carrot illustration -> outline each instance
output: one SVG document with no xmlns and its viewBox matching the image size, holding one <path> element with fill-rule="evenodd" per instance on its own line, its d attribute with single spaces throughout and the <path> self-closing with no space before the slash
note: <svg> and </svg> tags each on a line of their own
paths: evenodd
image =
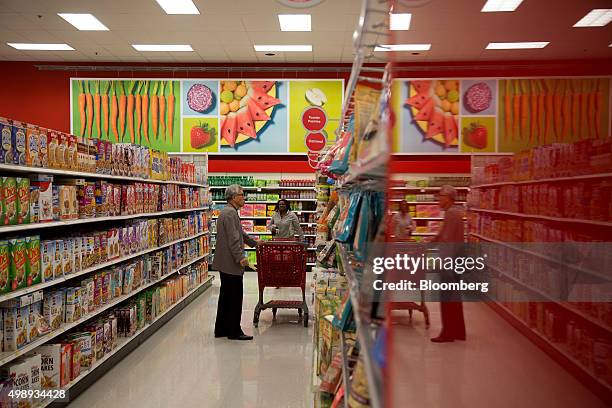
<svg viewBox="0 0 612 408">
<path fill-rule="evenodd" d="M 130 139 L 131 143 L 135 143 L 134 124 L 134 108 L 135 98 L 133 93 L 135 86 L 135 81 L 130 81 L 128 86 L 127 105 L 127 118 L 129 131 L 130 135 Z"/>
<path fill-rule="evenodd" d="M 546 91 L 545 108 L 545 112 L 546 116 L 545 125 L 544 142 L 547 143 L 550 134 L 552 133 L 552 138 L 554 139 L 553 119 L 554 117 L 554 80 L 549 79 L 545 79 Z"/>
<path fill-rule="evenodd" d="M 115 85 L 114 81 L 111 85 L 111 94 L 110 121 L 113 134 L 116 142 L 119 142 L 119 137 L 117 127 L 118 104 L 117 99 Z"/>
<path fill-rule="evenodd" d="M 123 142 L 123 137 L 125 132 L 126 112 L 127 97 L 125 93 L 124 82 L 119 80 L 119 95 L 118 99 L 119 103 L 119 109 L 118 113 L 119 115 L 118 119 L 119 133 L 119 140 Z"/>
<path fill-rule="evenodd" d="M 519 129 L 520 121 L 519 122 L 520 114 L 520 105 L 521 99 L 520 86 L 519 88 L 520 83 L 518 79 L 514 80 L 514 84 L 513 107 L 513 131 L 514 137 L 518 137 L 522 139 L 523 134 L 520 134 L 520 127 Z"/>
<path fill-rule="evenodd" d="M 596 120 L 596 111 L 597 89 L 597 79 L 593 79 L 590 83 L 590 86 L 588 96 L 588 116 L 589 138 L 593 138 L 596 137 L 596 129 L 597 125 Z"/>
<path fill-rule="evenodd" d="M 148 131 L 149 131 L 148 117 L 149 101 L 149 94 L 148 96 L 149 88 L 149 82 L 145 80 L 144 89 L 144 93 L 142 97 L 142 120 L 143 132 L 146 140 L 150 145 L 149 135 Z"/>
<path fill-rule="evenodd" d="M 572 119 L 571 124 L 572 136 L 572 140 L 579 138 L 580 128 L 580 103 L 581 79 L 572 80 L 572 92 L 571 115 Z"/>
<path fill-rule="evenodd" d="M 94 107 L 95 118 L 97 137 L 101 137 L 101 132 L 100 123 L 101 125 L 100 109 L 101 99 L 99 91 L 100 91 L 100 81 L 95 81 L 95 92 L 93 97 Z"/>
<path fill-rule="evenodd" d="M 159 133 L 164 140 L 166 139 L 165 113 L 166 106 L 165 91 L 165 81 L 161 81 L 161 88 L 159 98 L 159 119 L 160 129 Z"/>
<path fill-rule="evenodd" d="M 590 80 L 583 80 L 582 83 L 581 95 L 580 100 L 581 100 L 580 107 L 580 115 L 581 127 L 580 129 L 581 139 L 589 137 L 588 132 L 589 128 L 588 117 L 588 92 L 590 85 Z"/>
<path fill-rule="evenodd" d="M 604 93 L 607 86 L 607 80 L 603 79 L 599 79 L 596 93 L 595 116 L 595 120 L 596 126 L 595 131 L 595 135 L 597 138 L 601 138 L 602 132 L 601 126 L 603 121 L 602 115 L 604 111 Z"/>
<path fill-rule="evenodd" d="M 570 80 L 562 80 L 564 84 L 564 91 L 562 97 L 562 137 L 565 142 L 566 137 L 571 142 L 571 95 Z"/>
<path fill-rule="evenodd" d="M 78 101 L 78 105 L 80 121 L 80 136 L 85 136 L 86 118 L 86 114 L 85 110 L 86 98 L 84 91 L 83 81 L 78 81 L 79 89 Z"/>
<path fill-rule="evenodd" d="M 89 81 L 85 85 L 86 107 L 87 124 L 86 128 L 87 132 L 87 137 L 91 137 L 91 135 L 93 124 L 93 118 L 94 114 L 93 109 L 93 97 L 89 89 Z"/>
<path fill-rule="evenodd" d="M 158 132 L 158 116 L 159 102 L 157 92 L 158 94 L 159 83 L 157 80 L 154 84 L 151 97 L 151 112 L 152 116 L 153 136 L 155 138 L 157 138 Z"/>
<path fill-rule="evenodd" d="M 511 118 L 511 85 L 510 80 L 505 80 L 504 108 L 504 125 L 506 138 L 514 138 L 512 133 Z"/>
<path fill-rule="evenodd" d="M 537 119 L 538 123 L 538 143 L 545 143 L 546 137 L 544 119 L 545 121 L 545 101 L 546 99 L 544 86 L 541 80 L 537 80 L 537 85 L 539 90 L 538 101 L 538 115 Z"/>
<path fill-rule="evenodd" d="M 530 143 L 533 143 L 538 137 L 539 112 L 538 111 L 538 100 L 540 91 L 537 80 L 530 80 L 531 84 L 530 107 L 531 110 L 530 115 Z"/>
<path fill-rule="evenodd" d="M 135 100 L 136 121 L 136 125 L 135 132 L 139 143 L 141 139 L 141 130 L 140 132 L 142 118 L 142 114 L 141 109 L 142 99 L 141 90 L 143 85 L 141 81 L 137 81 L 136 93 Z"/>
<path fill-rule="evenodd" d="M 521 98 L 520 125 L 521 129 L 521 137 L 525 137 L 529 140 L 530 136 L 528 132 L 529 102 L 530 94 L 529 84 L 529 80 L 520 80 L 521 91 L 522 89 Z"/>
<path fill-rule="evenodd" d="M 108 81 L 104 81 L 102 91 L 102 105 L 103 127 L 103 135 L 108 138 L 109 124 L 109 96 L 110 84 Z M 100 135 L 100 139 L 103 139 L 102 135 Z"/>
<path fill-rule="evenodd" d="M 167 122 L 170 141 L 171 145 L 173 141 L 173 126 L 175 102 L 174 88 L 174 84 L 171 80 L 169 83 L 168 110 L 168 120 Z"/>
</svg>

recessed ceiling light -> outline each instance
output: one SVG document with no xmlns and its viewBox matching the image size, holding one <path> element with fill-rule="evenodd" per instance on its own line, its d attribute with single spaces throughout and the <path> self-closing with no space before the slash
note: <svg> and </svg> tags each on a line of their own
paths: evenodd
<svg viewBox="0 0 612 408">
<path fill-rule="evenodd" d="M 487 49 L 497 50 L 516 49 L 530 49 L 543 48 L 547 46 L 550 42 L 509 42 L 505 43 L 489 43 L 486 48 Z"/>
<path fill-rule="evenodd" d="M 88 13 L 58 13 L 58 15 L 79 30 L 88 31 L 108 31 L 109 29 L 93 15 Z"/>
<path fill-rule="evenodd" d="M 374 51 L 379 51 L 383 52 L 392 51 L 427 51 L 431 49 L 431 44 L 382 44 L 375 47 Z"/>
<path fill-rule="evenodd" d="M 311 31 L 311 14 L 279 14 L 278 17 L 281 31 L 298 31 L 302 32 Z"/>
<path fill-rule="evenodd" d="M 390 13 L 390 30 L 409 30 L 411 21 L 411 13 Z"/>
<path fill-rule="evenodd" d="M 516 10 L 523 0 L 488 0 L 484 5 L 480 12 L 511 12 Z"/>
<path fill-rule="evenodd" d="M 32 50 L 55 51 L 72 51 L 75 49 L 67 44 L 63 43 L 46 44 L 38 43 L 7 43 L 7 45 L 19 50 Z"/>
<path fill-rule="evenodd" d="M 196 15 L 200 13 L 195 5 L 192 0 L 156 0 L 163 10 L 168 14 L 175 15 L 179 14 L 186 15 L 184 14 Z"/>
<path fill-rule="evenodd" d="M 612 9 L 593 9 L 572 27 L 601 27 L 605 26 L 612 21 Z"/>
<path fill-rule="evenodd" d="M 133 48 L 134 48 L 138 51 L 144 51 L 157 52 L 161 51 L 172 52 L 174 51 L 179 52 L 192 52 L 193 50 L 191 46 L 186 44 L 182 45 L 182 44 L 175 45 L 169 44 L 132 44 Z"/>
<path fill-rule="evenodd" d="M 255 51 L 260 52 L 312 52 L 312 45 L 254 45 Z"/>
</svg>

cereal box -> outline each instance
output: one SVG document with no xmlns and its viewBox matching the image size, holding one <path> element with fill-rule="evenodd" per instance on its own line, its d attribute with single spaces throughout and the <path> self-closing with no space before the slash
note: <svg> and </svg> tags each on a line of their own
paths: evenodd
<svg viewBox="0 0 612 408">
<path fill-rule="evenodd" d="M 30 223 L 30 178 L 16 178 L 17 198 L 17 204 L 16 206 L 18 219 L 17 220 L 18 224 L 26 224 Z"/>
<path fill-rule="evenodd" d="M 48 161 L 48 149 L 47 145 L 48 141 L 48 130 L 44 128 L 39 128 L 39 137 L 38 141 L 39 145 L 39 154 L 40 166 L 45 168 L 49 166 Z"/>
<path fill-rule="evenodd" d="M 101 304 L 104 305 L 108 303 L 109 301 L 109 297 L 113 295 L 110 293 L 111 281 L 111 275 L 110 273 L 106 271 L 102 273 L 102 278 L 101 299 Z"/>
<path fill-rule="evenodd" d="M 18 225 L 18 211 L 17 207 L 18 203 L 17 186 L 17 180 L 13 177 L 2 177 L 2 207 L 3 225 Z"/>
<path fill-rule="evenodd" d="M 27 258 L 27 262 L 29 266 L 29 271 L 27 281 L 27 286 L 31 286 L 42 282 L 41 259 L 41 245 L 40 236 L 34 236 L 26 237 L 26 244 L 28 257 Z"/>
<path fill-rule="evenodd" d="M 106 195 L 105 200 L 107 206 L 108 216 L 112 216 L 119 215 L 115 213 L 115 209 L 114 198 L 113 189 L 114 189 L 112 184 L 106 184 L 105 195 Z"/>
<path fill-rule="evenodd" d="M 62 257 L 63 269 L 64 275 L 69 275 L 74 273 L 74 260 L 72 243 L 72 239 L 64 239 L 63 242 L 63 250 Z"/>
<path fill-rule="evenodd" d="M 111 174 L 113 157 L 112 150 L 113 144 L 109 141 L 105 141 L 105 152 L 106 170 L 106 174 Z"/>
<path fill-rule="evenodd" d="M 24 124 L 19 122 L 13 122 L 11 138 L 12 139 L 13 157 L 13 164 L 24 165 L 26 164 L 26 128 Z"/>
<path fill-rule="evenodd" d="M 51 129 L 47 134 L 48 163 L 50 168 L 59 168 L 59 164 L 57 158 L 58 155 L 60 138 L 58 132 Z"/>
<path fill-rule="evenodd" d="M 112 269 L 111 289 L 112 293 L 112 297 L 115 298 L 122 296 L 123 274 L 123 267 L 116 267 Z"/>
<path fill-rule="evenodd" d="M 9 242 L 5 240 L 0 240 L 0 294 L 10 292 L 12 289 L 12 281 L 10 271 L 11 260 L 10 253 L 10 249 Z"/>
<path fill-rule="evenodd" d="M 39 191 L 39 187 L 34 185 L 30 185 L 30 190 L 29 194 L 30 200 L 30 223 L 40 223 L 40 218 L 39 195 L 40 197 Z"/>
<path fill-rule="evenodd" d="M 113 315 L 112 314 L 109 318 L 111 325 L 111 348 L 113 349 L 117 346 L 118 332 L 118 323 L 117 318 Z"/>
<path fill-rule="evenodd" d="M 75 273 L 80 271 L 83 269 L 81 263 L 82 262 L 81 247 L 82 240 L 80 237 L 76 237 L 71 239 L 72 244 L 73 260 L 73 269 Z"/>
<path fill-rule="evenodd" d="M 95 291 L 95 284 L 94 280 L 90 278 L 85 281 L 86 289 L 85 293 L 86 299 L 85 303 L 87 307 L 87 313 L 92 313 L 95 309 L 95 303 L 94 299 Z"/>
<path fill-rule="evenodd" d="M 77 186 L 75 186 L 71 185 L 70 187 L 69 185 L 69 213 L 70 219 L 78 219 L 79 217 L 78 191 Z"/>
<path fill-rule="evenodd" d="M 55 251 L 55 257 L 53 262 L 54 274 L 54 279 L 60 278 L 64 276 L 64 244 L 63 240 L 56 240 Z"/>
<path fill-rule="evenodd" d="M 78 333 L 72 336 L 74 341 L 78 341 L 80 348 L 80 370 L 88 369 L 92 366 L 93 362 L 93 351 L 92 347 L 95 340 L 93 334 L 88 332 Z"/>
<path fill-rule="evenodd" d="M 102 303 L 103 278 L 102 274 L 99 273 L 94 276 L 94 298 L 93 296 L 94 304 L 94 308 L 96 309 L 100 307 Z"/>
<path fill-rule="evenodd" d="M 63 290 L 59 290 L 55 291 L 52 291 L 46 294 L 43 300 L 43 316 L 52 330 L 56 330 L 60 327 L 64 320 L 64 300 L 65 294 Z"/>
<path fill-rule="evenodd" d="M 19 361 L 11 364 L 5 372 L 12 382 L 13 391 L 26 391 L 30 388 L 31 366 L 27 360 L 19 360 Z M 27 408 L 31 407 L 31 399 L 25 398 L 27 399 L 18 399 L 19 403 L 14 402 L 14 406 Z M 13 401 L 17 401 L 15 398 Z"/>
<path fill-rule="evenodd" d="M 95 264 L 95 239 L 93 235 L 90 235 L 86 237 L 84 250 L 85 248 L 85 255 L 86 263 L 84 267 L 88 268 Z"/>
<path fill-rule="evenodd" d="M 42 316 L 42 305 L 40 301 L 39 301 L 29 306 L 29 311 L 28 324 L 29 322 L 28 342 L 32 342 L 35 341 L 39 334 L 38 331 L 37 324 L 39 316 Z"/>
<path fill-rule="evenodd" d="M 36 126 L 32 125 L 28 125 L 26 132 L 26 149 L 25 162 L 26 166 L 41 167 L 41 164 L 39 154 L 39 130 Z"/>
<path fill-rule="evenodd" d="M 27 247 L 25 238 L 9 239 L 10 256 L 11 260 L 10 267 L 10 273 L 13 279 L 11 287 L 13 291 L 27 286 Z"/>
<path fill-rule="evenodd" d="M 79 218 L 93 218 L 95 215 L 96 202 L 95 193 L 95 184 L 92 182 L 86 182 L 85 185 L 78 186 L 79 210 Z"/>
<path fill-rule="evenodd" d="M 94 253 L 93 251 L 94 257 L 94 264 L 95 264 L 99 263 L 101 259 L 100 255 L 101 251 L 101 237 L 99 233 L 94 234 Z"/>
<path fill-rule="evenodd" d="M 30 385 L 30 389 L 34 390 L 38 390 L 42 388 L 41 379 L 42 381 L 41 365 L 42 367 L 42 358 L 40 354 L 37 353 L 32 355 L 26 360 L 31 368 Z"/>
<path fill-rule="evenodd" d="M 60 213 L 59 211 L 60 220 L 67 220 L 71 218 L 71 201 L 70 186 L 63 185 L 58 186 L 59 197 Z"/>
<path fill-rule="evenodd" d="M 59 133 L 58 142 L 58 146 L 56 150 L 56 156 L 55 158 L 57 167 L 63 169 L 68 169 L 67 162 L 68 157 L 69 141 L 69 135 L 63 133 Z"/>
<path fill-rule="evenodd" d="M 68 379 L 69 377 L 69 365 L 65 365 L 63 364 L 66 354 L 70 355 L 70 346 L 61 344 L 45 344 L 37 349 L 41 356 L 41 371 L 42 375 L 41 382 L 42 389 L 57 389 L 66 384 L 62 384 L 62 379 L 64 379 L 66 374 L 66 367 L 68 370 Z"/>
<path fill-rule="evenodd" d="M 23 348 L 28 343 L 29 327 L 29 306 L 22 307 L 16 307 L 3 309 L 4 333 L 4 351 L 16 351 Z"/>
<path fill-rule="evenodd" d="M 60 219 L 60 203 L 59 186 L 57 185 L 52 185 L 52 208 L 53 220 L 55 221 L 59 221 Z"/>
<path fill-rule="evenodd" d="M 66 168 L 70 170 L 77 170 L 78 163 L 77 140 L 74 135 L 67 135 L 67 139 L 68 147 L 66 153 Z"/>
<path fill-rule="evenodd" d="M 41 262 L 42 280 L 45 282 L 50 281 L 54 279 L 54 262 L 55 256 L 56 240 L 46 240 L 41 242 Z"/>
<path fill-rule="evenodd" d="M 0 163 L 7 164 L 13 164 L 12 134 L 12 125 L 9 121 L 4 118 L 0 118 L 1 143 L 0 154 Z"/>
<path fill-rule="evenodd" d="M 253 232 L 254 225 L 254 221 L 252 220 L 241 220 L 242 229 L 246 232 Z"/>
</svg>

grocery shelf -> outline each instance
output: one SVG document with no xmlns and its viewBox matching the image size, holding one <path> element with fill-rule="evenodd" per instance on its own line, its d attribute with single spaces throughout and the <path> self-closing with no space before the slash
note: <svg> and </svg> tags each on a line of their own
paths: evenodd
<svg viewBox="0 0 612 408">
<path fill-rule="evenodd" d="M 527 250 L 515 245 L 502 241 L 495 239 L 476 233 L 470 233 L 470 235 L 483 240 L 490 242 L 533 256 L 543 259 L 547 261 L 563 265 L 568 268 L 576 271 L 582 273 L 588 274 L 592 276 L 596 276 L 605 280 L 610 280 L 610 276 L 607 276 L 604 274 L 567 263 L 560 259 L 551 257 L 545 254 L 533 251 Z"/>
<path fill-rule="evenodd" d="M 513 217 L 524 218 L 539 219 L 549 221 L 572 223 L 577 223 L 591 225 L 608 227 L 612 227 L 612 221 L 604 221 L 572 218 L 556 217 L 532 214 L 519 213 L 515 212 L 506 211 L 498 210 L 493 210 L 477 208 L 470 208 L 469 211 L 481 212 L 495 214 L 512 216 Z"/>
<path fill-rule="evenodd" d="M 487 267 L 502 275 L 520 286 L 533 292 L 552 302 L 561 307 L 569 311 L 583 319 L 611 333 L 612 333 L 612 327 L 609 326 L 604 322 L 596 318 L 585 313 L 577 308 L 573 307 L 565 302 L 554 299 L 543 291 L 527 285 L 519 279 L 507 273 L 497 266 L 491 265 L 487 265 Z"/>
<path fill-rule="evenodd" d="M 472 188 L 483 188 L 496 187 L 508 185 L 514 185 L 535 184 L 540 183 L 563 182 L 574 182 L 579 180 L 583 180 L 603 178 L 612 178 L 612 173 L 597 173 L 595 174 L 574 176 L 560 177 L 537 179 L 528 180 L 524 181 L 508 181 L 502 182 L 488 183 L 477 185 L 472 186 Z"/>
<path fill-rule="evenodd" d="M 33 174 L 31 173 L 41 174 L 56 175 L 65 177 L 67 176 L 87 178 L 92 178 L 113 180 L 130 181 L 158 184 L 171 184 L 203 188 L 207 188 L 209 186 L 203 184 L 175 181 L 167 181 L 136 177 L 111 175 L 95 173 L 74 171 L 61 169 L 57 169 L 37 167 L 32 167 L 16 165 L 0 164 L 0 171 L 6 171 Z"/>
<path fill-rule="evenodd" d="M 71 280 L 76 277 L 88 274 L 95 271 L 100 270 L 119 263 L 130 260 L 143 255 L 160 250 L 178 243 L 200 237 L 209 233 L 207 232 L 202 232 L 189 237 L 180 239 L 152 248 L 147 249 L 102 263 L 98 264 L 75 273 L 71 274 L 46 282 L 8 293 L 0 296 L 0 303 L 4 302 L 8 300 L 41 290 L 48 287 L 53 286 L 66 281 Z"/>
<path fill-rule="evenodd" d="M 0 227 L 0 234 L 5 233 L 10 233 L 29 230 L 34 230 L 46 228 L 59 227 L 84 224 L 95 223 L 107 221 L 113 221 L 143 218 L 155 217 L 173 214 L 207 210 L 208 207 L 198 207 L 196 208 L 161 211 L 157 212 L 136 214 L 130 215 L 112 216 L 70 220 L 35 223 L 27 224 L 4 226 Z"/>
<path fill-rule="evenodd" d="M 263 187 L 245 186 L 240 187 L 245 191 L 260 191 L 283 190 L 314 190 L 317 186 L 307 187 L 287 187 L 267 186 Z M 225 189 L 229 186 L 209 186 L 210 189 Z"/>
<path fill-rule="evenodd" d="M 171 312 L 192 295 L 205 286 L 205 290 L 212 285 L 215 276 L 211 275 L 204 281 L 188 292 L 180 299 L 170 306 L 147 325 L 135 332 L 135 334 L 129 337 L 122 337 L 118 339 L 117 346 L 109 353 L 105 354 L 103 358 L 97 361 L 87 370 L 83 372 L 62 389 L 67 391 L 79 383 L 107 361 L 118 354 L 119 352 L 129 344 L 138 340 L 140 336 L 148 331 L 153 327 L 155 323 L 160 321 L 165 316 Z M 38 405 L 39 408 L 43 408 L 54 402 L 54 399 L 46 399 Z"/>
<path fill-rule="evenodd" d="M 277 204 L 278 201 L 253 201 L 245 200 L 245 204 Z M 319 200 L 315 199 L 299 199 L 285 198 L 281 198 L 289 201 L 304 202 L 316 202 Z M 226 201 L 224 200 L 213 200 L 214 203 L 226 203 Z"/>
<path fill-rule="evenodd" d="M 415 236 L 435 236 L 439 234 L 437 233 L 422 233 L 414 232 L 410 235 Z"/>
<path fill-rule="evenodd" d="M 181 266 L 166 274 L 156 280 L 139 287 L 131 292 L 114 299 L 109 303 L 97 309 L 93 312 L 81 318 L 74 322 L 69 323 L 65 323 L 58 329 L 47 334 L 28 344 L 20 350 L 0 353 L 0 366 L 4 365 L 10 362 L 44 344 L 50 340 L 89 320 L 107 310 L 117 305 L 150 287 L 165 280 L 170 276 L 198 261 L 210 255 L 208 253 L 197 257 Z"/>
<path fill-rule="evenodd" d="M 257 232 L 243 231 L 245 232 L 249 235 L 272 235 L 272 233 L 270 232 Z"/>
<path fill-rule="evenodd" d="M 444 218 L 442 217 L 412 217 L 413 220 L 444 220 Z"/>
</svg>

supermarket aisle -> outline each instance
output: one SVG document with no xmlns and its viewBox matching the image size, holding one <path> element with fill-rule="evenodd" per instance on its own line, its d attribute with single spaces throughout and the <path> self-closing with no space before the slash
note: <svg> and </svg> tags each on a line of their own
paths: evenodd
<svg viewBox="0 0 612 408">
<path fill-rule="evenodd" d="M 401 352 L 392 354 L 390 375 L 397 380 L 395 390 L 401 390 L 402 400 L 397 393 L 391 407 L 405 407 L 405 395 L 411 395 L 411 406 L 419 407 L 459 408 L 464 407 L 481 408 L 494 406 L 498 408 L 523 407 L 589 408 L 604 407 L 604 403 L 588 391 L 582 384 L 504 320 L 487 305 L 480 303 L 466 303 L 464 306 L 468 338 L 467 342 L 458 342 L 439 344 L 432 343 L 428 340 L 439 333 L 440 321 L 439 304 L 428 304 L 432 322 L 429 331 L 425 327 L 421 314 L 416 313 L 413 324 L 408 323 L 401 314 L 407 312 L 397 312 L 405 322 L 394 325 L 394 341 L 398 342 Z"/>
<path fill-rule="evenodd" d="M 125 407 L 135 408 L 144 407 L 220 408 L 257 407 L 313 407 L 312 394 L 310 387 L 310 377 L 312 362 L 312 326 L 307 329 L 295 323 L 298 312 L 288 311 L 279 311 L 273 327 L 271 311 L 262 312 L 259 329 L 252 328 L 253 309 L 257 301 L 257 285 L 256 274 L 248 272 L 245 276 L 245 302 L 242 321 L 247 333 L 255 329 L 255 339 L 251 342 L 230 341 L 226 339 L 214 339 L 213 331 L 219 284 L 218 276 L 212 288 L 193 302 L 70 404 L 70 408 Z M 286 289 L 276 290 L 265 291 L 274 295 L 299 296 L 299 290 Z"/>
</svg>

